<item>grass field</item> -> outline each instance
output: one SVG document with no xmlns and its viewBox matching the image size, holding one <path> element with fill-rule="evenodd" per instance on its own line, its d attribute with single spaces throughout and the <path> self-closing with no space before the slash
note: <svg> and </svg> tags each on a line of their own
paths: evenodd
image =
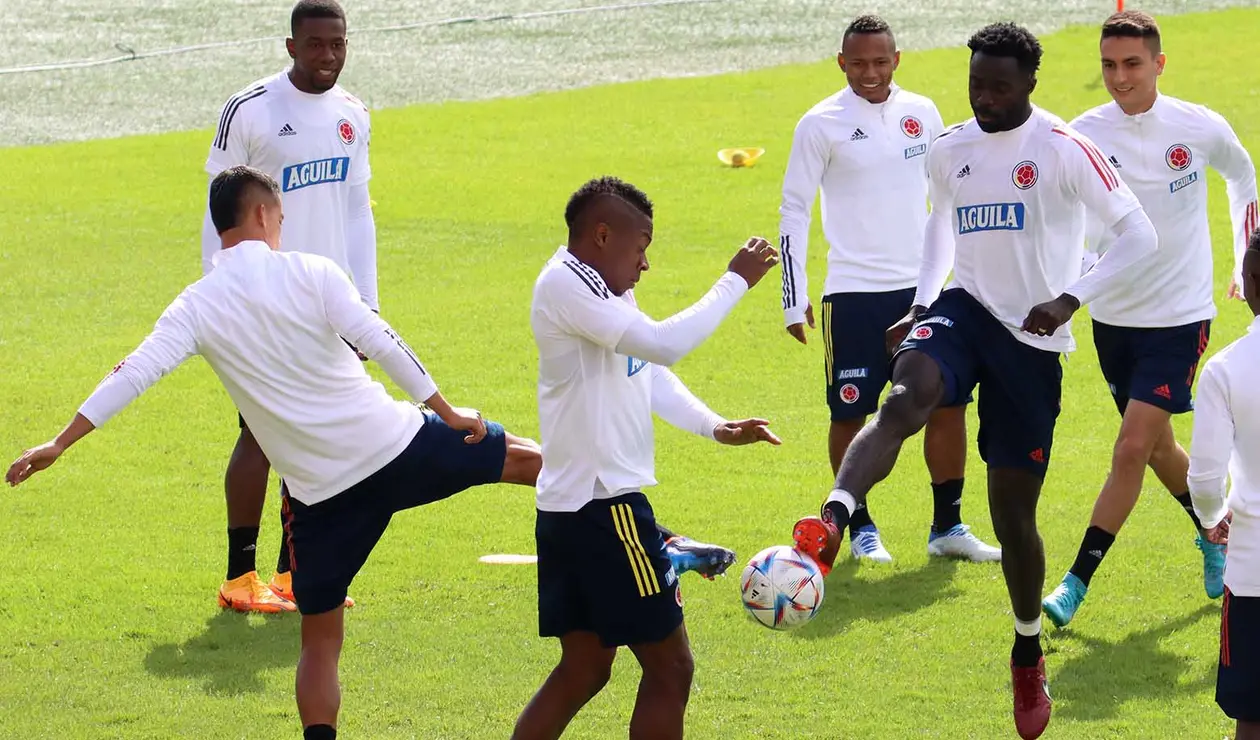
<svg viewBox="0 0 1260 740">
<path fill-rule="evenodd" d="M 747 235 L 776 236 L 779 184 L 793 126 L 802 111 L 844 83 L 832 65 L 821 63 L 715 77 L 645 82 L 487 102 L 421 106 L 375 113 L 373 151 L 384 314 L 419 352 L 452 402 L 474 405 L 520 434 L 535 435 L 535 355 L 526 319 L 536 272 L 562 239 L 565 197 L 589 176 L 614 172 L 645 188 L 658 204 L 653 266 L 637 293 L 646 311 L 662 317 L 700 296 Z M 193 360 L 35 481 L 2 497 L 0 554 L 0 736 L 31 738 L 293 737 L 298 723 L 291 691 L 299 620 L 220 613 L 213 600 L 224 566 L 222 471 L 236 432 L 232 405 L 202 360 Z M 999 567 L 927 562 L 925 543 L 931 505 L 923 465 L 912 441 L 893 477 L 872 494 L 872 508 L 897 563 L 883 567 L 837 567 L 820 617 L 797 633 L 775 634 L 753 624 L 741 611 L 735 576 L 713 583 L 683 577 L 697 670 L 687 736 L 697 738 L 1012 738 L 1007 666 L 1012 621 Z M 5 150 L 0 193 L 0 400 L 0 450 L 12 454 L 55 433 L 104 373 L 141 340 L 167 302 L 199 273 L 198 237 L 205 185 L 202 169 L 209 131 Z M 476 558 L 487 552 L 532 552 L 532 491 L 494 486 L 399 516 L 355 584 L 342 665 L 344 738 L 506 738 L 517 714 L 554 663 L 558 645 L 537 638 L 533 568 L 484 566 Z M 1094 583 L 1088 604 L 1069 631 L 1047 630 L 1048 667 L 1057 710 L 1046 738 L 1221 738 L 1231 727 L 1212 702 L 1220 607 L 1203 596 L 1199 560 L 1185 515 L 1148 475 L 1148 491 Z M 692 389 L 722 414 L 768 416 L 785 441 L 783 448 L 724 449 L 663 426 L 658 437 L 657 515 L 673 528 L 736 548 L 742 559 L 787 537 L 797 515 L 814 511 L 828 488 L 820 341 L 800 349 L 783 333 L 776 273 L 745 300 L 715 337 L 677 367 Z M 1040 515 L 1051 585 L 1070 563 L 1106 469 L 1117 421 L 1082 319 L 1076 329 L 1082 348 L 1066 365 L 1064 409 Z M 1162 88 L 1225 114 L 1251 152 L 1260 152 L 1260 92 L 1249 51 L 1260 31 L 1260 9 L 1163 19 L 1170 60 Z M 1094 28 L 1073 28 L 1043 39 L 1048 49 L 1035 102 L 1067 118 L 1107 99 L 1098 76 Z M 967 117 L 964 49 L 907 54 L 898 81 L 937 100 L 947 122 Z M 639 673 L 625 654 L 608 688 L 576 720 L 566 738 L 623 737 Z M 1219 295 L 1227 285 L 1229 226 L 1222 185 L 1212 176 Z M 976 456 L 963 515 L 984 538 L 993 540 Z M 722 170 L 712 152 L 726 145 L 765 145 L 768 154 L 752 170 Z M 1239 336 L 1249 319 L 1245 307 L 1223 303 L 1210 352 Z M 260 541 L 260 567 L 267 576 L 278 540 L 276 504 Z M 824 248 L 816 225 L 809 267 L 813 286 L 821 286 Z"/>
</svg>

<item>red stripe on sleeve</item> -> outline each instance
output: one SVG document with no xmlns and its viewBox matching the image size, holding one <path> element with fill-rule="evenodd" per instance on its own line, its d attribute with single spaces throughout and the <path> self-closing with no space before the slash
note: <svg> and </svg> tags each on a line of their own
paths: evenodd
<svg viewBox="0 0 1260 740">
<path fill-rule="evenodd" d="M 1054 132 L 1067 138 L 1079 146 L 1091 163 L 1108 191 L 1114 190 L 1119 185 L 1101 153 L 1078 138 L 1061 129 L 1054 128 Z"/>
</svg>

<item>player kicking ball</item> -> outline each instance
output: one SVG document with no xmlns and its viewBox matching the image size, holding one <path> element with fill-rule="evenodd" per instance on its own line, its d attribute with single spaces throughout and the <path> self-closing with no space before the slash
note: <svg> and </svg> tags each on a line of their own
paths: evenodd
<svg viewBox="0 0 1260 740">
<path fill-rule="evenodd" d="M 1198 535 L 1194 542 L 1202 552 L 1204 587 L 1209 598 L 1220 598 L 1224 591 L 1225 547 L 1210 541 L 1192 506 L 1186 482 L 1190 458 L 1175 438 L 1171 416 L 1192 411 L 1192 384 L 1217 312 L 1213 295 L 1213 255 L 1207 208 L 1206 167 L 1216 168 L 1226 179 L 1236 250 L 1229 296 L 1237 293 L 1239 267 L 1249 232 L 1257 226 L 1255 166 L 1228 123 L 1212 110 L 1159 93 L 1157 82 L 1166 62 L 1156 19 L 1139 11 L 1124 11 L 1109 18 L 1102 27 L 1100 45 L 1103 78 L 1114 101 L 1086 112 L 1070 125 L 1098 144 L 1139 199 L 1159 234 L 1159 252 L 1134 267 L 1130 287 L 1101 296 L 1089 307 L 1100 368 L 1122 417 L 1109 475 L 1102 487 L 1073 564 L 1056 589 L 1043 600 L 1043 611 L 1057 627 L 1067 626 L 1081 607 L 1091 580 L 1138 500 L 1148 465 L 1187 513 Z"/>
<path fill-rule="evenodd" d="M 545 265 L 535 285 L 530 320 L 539 355 L 538 405 L 544 464 L 538 480 L 536 529 L 540 636 L 560 638 L 560 661 L 517 720 L 513 740 L 554 740 L 608 681 L 618 647 L 629 646 L 643 670 L 628 736 L 656 740 L 680 738 L 694 670 L 676 571 L 671 565 L 644 489 L 655 484 L 653 413 L 681 429 L 723 444 L 780 443 L 762 419 L 727 421 L 709 409 L 668 369 L 708 338 L 746 292 L 779 260 L 776 252 L 765 240 L 753 239 L 732 259 L 726 272 L 699 302 L 660 323 L 638 309 L 632 290 L 648 267 L 647 251 L 653 235 L 653 206 L 642 191 L 614 177 L 590 181 L 573 194 L 565 210 L 568 240 Z"/>
<path fill-rule="evenodd" d="M 1023 27 L 1002 22 L 985 27 L 970 38 L 969 98 L 975 119 L 948 129 L 932 146 L 928 162 L 932 205 L 916 295 L 909 315 L 889 330 L 891 343 L 900 343 L 892 362 L 892 388 L 873 420 L 862 429 L 845 455 L 834 488 L 819 516 L 798 520 L 793 533 L 796 547 L 829 572 L 854 511 L 875 484 L 889 476 L 904 441 L 923 427 L 936 407 L 954 404 L 979 387 L 979 451 L 988 468 L 990 512 L 1002 550 L 1002 566 L 1015 620 L 1015 636 L 1010 656 L 1015 727 L 1022 738 L 1038 738 L 1049 723 L 1051 704 L 1040 638 L 1041 596 L 1046 564 L 1036 520 L 1037 503 L 1050 460 L 1054 430 L 1061 403 L 1061 355 L 1075 349 L 1069 321 L 1079 306 L 1127 281 L 1126 270 L 1156 249 L 1156 232 L 1134 196 L 1091 142 L 1030 102 L 1042 53 L 1038 40 Z M 1114 244 L 1087 275 L 1080 276 L 1086 212 L 1097 218 L 1115 238 Z M 954 283 L 940 292 L 952 267 Z"/>
</svg>

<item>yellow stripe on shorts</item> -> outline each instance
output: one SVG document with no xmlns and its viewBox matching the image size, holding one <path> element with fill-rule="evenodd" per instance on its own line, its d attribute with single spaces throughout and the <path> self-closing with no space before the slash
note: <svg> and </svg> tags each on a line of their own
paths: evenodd
<svg viewBox="0 0 1260 740">
<path fill-rule="evenodd" d="M 639 590 L 640 596 L 644 597 L 660 593 L 659 582 L 643 547 L 639 540 L 631 507 L 626 504 L 615 504 L 611 510 L 616 531 L 626 550 L 628 559 Z"/>
<path fill-rule="evenodd" d="M 834 354 L 833 350 L 831 326 L 832 318 L 832 305 L 829 301 L 822 304 L 822 331 L 824 347 L 826 380 L 828 388 L 833 384 L 834 378 Z"/>
</svg>

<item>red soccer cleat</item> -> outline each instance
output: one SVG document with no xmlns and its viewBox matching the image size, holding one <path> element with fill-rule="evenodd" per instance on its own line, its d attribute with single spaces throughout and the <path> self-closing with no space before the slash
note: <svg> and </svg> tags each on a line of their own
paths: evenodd
<svg viewBox="0 0 1260 740">
<path fill-rule="evenodd" d="M 795 549 L 811 558 L 818 566 L 824 577 L 830 573 L 842 542 L 842 534 L 834 525 L 816 516 L 801 518 L 794 526 L 793 537 Z"/>
<path fill-rule="evenodd" d="M 1014 700 L 1014 718 L 1017 731 L 1023 740 L 1034 740 L 1040 737 L 1046 728 L 1050 719 L 1052 702 L 1048 687 L 1043 656 L 1035 667 L 1018 667 L 1011 663 Z"/>
</svg>

